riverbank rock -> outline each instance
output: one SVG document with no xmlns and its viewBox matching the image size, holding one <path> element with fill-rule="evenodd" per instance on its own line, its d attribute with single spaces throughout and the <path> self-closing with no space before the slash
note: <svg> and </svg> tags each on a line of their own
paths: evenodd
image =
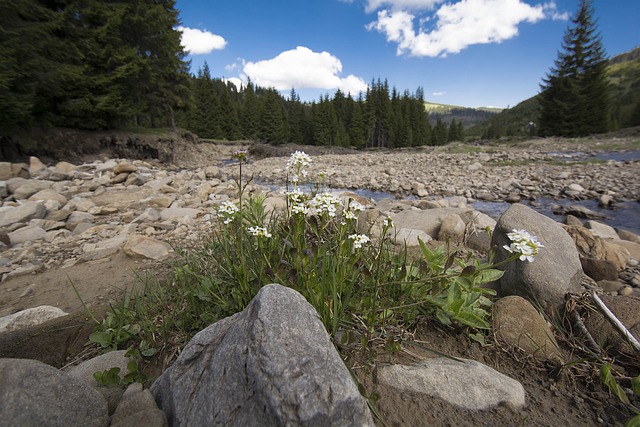
<svg viewBox="0 0 640 427">
<path fill-rule="evenodd" d="M 110 425 L 106 401 L 101 394 L 82 382 L 69 377 L 57 369 L 34 360 L 24 359 L 0 359 L 0 427 L 17 426 L 71 426 L 104 427 Z"/>
<path fill-rule="evenodd" d="M 441 399 L 460 408 L 475 410 L 487 410 L 505 404 L 515 410 L 522 408 L 525 404 L 525 392 L 522 384 L 477 361 L 466 359 L 437 358 L 426 360 L 416 365 L 396 365 L 384 366 L 379 369 L 377 376 L 380 383 L 401 391 L 408 391 L 423 394 Z"/>
<path fill-rule="evenodd" d="M 245 310 L 210 326 L 196 335 L 185 348 L 175 363 L 154 382 L 151 389 L 160 407 L 167 415 L 171 425 L 178 426 L 225 424 L 250 426 L 267 425 L 373 425 L 368 407 L 331 342 L 316 312 L 298 292 L 278 285 L 268 285 L 263 287 Z"/>
<path fill-rule="evenodd" d="M 493 243 L 499 249 L 496 261 L 500 262 L 512 255 L 502 247 L 509 246 L 511 242 L 506 235 L 516 229 L 524 229 L 537 238 L 544 246 L 536 256 L 533 262 L 516 260 L 501 268 L 506 272 L 499 281 L 502 295 L 518 295 L 527 299 L 536 306 L 540 307 L 548 313 L 552 313 L 564 304 L 565 296 L 568 292 L 578 293 L 584 275 L 576 248 L 572 239 L 557 222 L 521 204 L 512 204 L 499 219 L 496 225 L 493 236 Z"/>
<path fill-rule="evenodd" d="M 0 318 L 0 333 L 5 332 L 14 331 L 42 324 L 50 320 L 67 315 L 67 313 L 57 307 L 47 306 L 40 306 L 19 311 L 19 312 L 6 316 Z"/>
<path fill-rule="evenodd" d="M 530 302 L 520 296 L 508 296 L 498 300 L 492 307 L 492 327 L 497 339 L 511 347 L 515 347 L 540 360 L 551 361 L 560 365 L 563 363 L 559 347 L 547 322 L 533 306 Z"/>
</svg>

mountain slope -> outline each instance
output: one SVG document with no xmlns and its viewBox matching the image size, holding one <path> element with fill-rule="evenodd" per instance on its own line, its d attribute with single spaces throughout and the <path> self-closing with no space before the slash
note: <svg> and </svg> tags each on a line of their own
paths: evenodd
<svg viewBox="0 0 640 427">
<path fill-rule="evenodd" d="M 640 125 L 640 46 L 630 51 L 616 56 L 610 59 L 607 72 L 609 78 L 612 109 L 611 130 L 616 130 L 628 127 Z M 535 125 L 538 121 L 539 113 L 538 94 L 518 104 L 512 108 L 505 110 L 483 122 L 466 129 L 466 137 L 479 138 L 498 138 L 502 136 L 512 136 L 535 135 Z"/>
</svg>

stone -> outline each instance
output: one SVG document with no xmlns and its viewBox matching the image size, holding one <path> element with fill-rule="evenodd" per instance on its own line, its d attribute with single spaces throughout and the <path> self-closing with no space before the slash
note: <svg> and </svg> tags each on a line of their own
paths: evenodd
<svg viewBox="0 0 640 427">
<path fill-rule="evenodd" d="M 609 309 L 637 340 L 640 340 L 640 299 L 632 296 L 620 296 L 598 295 Z M 585 326 L 600 347 L 605 348 L 613 347 L 619 351 L 623 351 L 633 355 L 633 350 L 626 340 L 622 338 L 607 319 L 598 311 L 589 311 L 589 315 L 584 321 Z"/>
<path fill-rule="evenodd" d="M 420 230 L 431 236 L 438 236 L 440 227 L 443 219 L 452 214 L 462 215 L 469 209 L 463 208 L 437 208 L 439 209 L 417 210 L 406 210 L 395 214 L 393 218 L 395 227 L 399 229 L 405 228 L 409 229 Z"/>
<path fill-rule="evenodd" d="M 66 220 L 66 228 L 71 231 L 74 231 L 78 224 L 83 223 L 87 223 L 92 224 L 94 220 L 94 216 L 88 213 L 79 211 L 75 211 L 70 214 Z"/>
<path fill-rule="evenodd" d="M 628 251 L 624 248 L 600 237 L 594 235 L 588 228 L 577 226 L 567 226 L 566 230 L 573 239 L 575 247 L 578 249 L 580 256 L 587 258 L 592 258 L 609 261 L 613 263 L 618 271 L 622 271 L 628 264 L 630 256 Z"/>
<path fill-rule="evenodd" d="M 27 359 L 0 359 L 0 422 L 0 426 L 62 426 L 105 427 L 109 425 L 109 419 L 107 405 L 103 397 L 88 385 L 69 377 L 57 369 L 38 361 Z"/>
<path fill-rule="evenodd" d="M 640 236 L 631 232 L 622 229 L 617 231 L 620 238 L 620 239 L 636 243 L 640 243 Z"/>
<path fill-rule="evenodd" d="M 65 371 L 67 375 L 85 384 L 89 385 L 103 396 L 107 403 L 108 409 L 110 414 L 114 413 L 123 395 L 124 391 L 122 387 L 107 386 L 97 382 L 93 375 L 96 372 L 103 372 L 116 367 L 120 369 L 119 377 L 123 378 L 128 372 L 127 365 L 130 361 L 135 360 L 131 357 L 126 357 L 127 350 L 116 350 L 95 357 L 70 368 Z"/>
<path fill-rule="evenodd" d="M 604 280 L 616 280 L 618 276 L 618 270 L 613 262 L 607 260 L 581 256 L 580 261 L 585 274 L 597 282 Z"/>
<path fill-rule="evenodd" d="M 149 237 L 137 235 L 131 235 L 123 246 L 123 250 L 125 254 L 131 257 L 142 257 L 157 260 L 163 260 L 168 258 L 173 251 L 169 244 Z"/>
<path fill-rule="evenodd" d="M 467 166 L 466 169 L 471 172 L 477 171 L 483 168 L 482 163 L 476 162 L 472 164 Z"/>
<path fill-rule="evenodd" d="M 605 292 L 607 293 L 620 292 L 625 286 L 625 284 L 618 281 L 612 280 L 603 280 L 597 282 L 598 286 Z"/>
<path fill-rule="evenodd" d="M 90 199 L 82 197 L 73 197 L 69 202 L 67 207 L 71 210 L 82 212 L 87 212 L 91 209 L 97 205 Z"/>
<path fill-rule="evenodd" d="M 584 275 L 577 250 L 573 241 L 560 224 L 522 204 L 513 204 L 503 213 L 497 222 L 493 235 L 493 245 L 499 248 L 496 258 L 496 262 L 501 262 L 512 255 L 502 247 L 511 243 L 507 235 L 515 229 L 524 229 L 537 238 L 544 246 L 536 256 L 533 262 L 516 260 L 503 267 L 504 273 L 499 282 L 502 295 L 518 295 L 527 299 L 536 306 L 540 307 L 547 313 L 553 312 L 564 305 L 566 292 L 579 293 L 582 280 Z"/>
<path fill-rule="evenodd" d="M 525 392 L 523 386 L 517 381 L 504 375 L 485 365 L 473 360 L 458 358 L 454 360 L 449 358 L 435 358 L 426 360 L 417 365 L 397 365 L 382 366 L 378 371 L 378 381 L 382 384 L 399 390 L 422 394 L 441 399 L 448 403 L 464 409 L 473 410 L 487 410 L 505 404 L 517 411 L 525 406 Z"/>
<path fill-rule="evenodd" d="M 636 242 L 625 240 L 611 240 L 610 243 L 616 245 L 625 249 L 629 254 L 630 258 L 640 262 L 640 242 Z"/>
<path fill-rule="evenodd" d="M 604 239 L 620 239 L 620 238 L 614 228 L 606 224 L 593 220 L 587 220 L 585 226 L 591 231 L 593 235 L 598 236 Z"/>
<path fill-rule="evenodd" d="M 10 225 L 18 223 L 25 223 L 35 218 L 38 219 L 44 218 L 47 214 L 47 210 L 41 203 L 33 202 L 25 202 L 24 204 L 14 207 L 0 207 L 0 227 L 4 227 Z"/>
<path fill-rule="evenodd" d="M 27 309 L 0 318 L 0 332 L 14 331 L 42 324 L 48 321 L 69 314 L 58 308 L 50 306 L 41 306 Z"/>
<path fill-rule="evenodd" d="M 372 426 L 373 422 L 368 408 L 312 306 L 295 290 L 274 284 L 263 287 L 249 305 L 241 312 L 217 322 L 197 334 L 186 346 L 174 364 L 155 381 L 150 389 L 160 407 L 167 415 L 170 425 L 235 425 L 252 426 L 275 425 L 358 425 Z"/>
<path fill-rule="evenodd" d="M 207 179 L 218 178 L 222 177 L 221 176 L 221 172 L 219 167 L 215 166 L 207 166 L 204 171 Z"/>
<path fill-rule="evenodd" d="M 69 174 L 77 170 L 77 166 L 65 161 L 59 161 L 54 167 L 55 169 L 60 172 Z"/>
<path fill-rule="evenodd" d="M 492 308 L 492 320 L 493 330 L 497 339 L 509 346 L 517 348 L 542 361 L 552 361 L 562 366 L 563 361 L 559 347 L 547 322 L 533 306 L 530 302 L 519 296 L 507 296 L 496 301 Z"/>
<path fill-rule="evenodd" d="M 152 424 L 145 425 L 168 425 L 166 415 L 158 407 L 151 392 L 147 389 L 143 390 L 140 383 L 134 383 L 128 387 L 117 407 L 112 417 L 112 425 L 123 422 L 128 418 L 134 417 L 138 413 L 142 412 L 154 418 L 159 418 Z M 161 424 L 156 424 L 159 420 Z M 129 419 L 130 425 L 132 420 Z"/>
<path fill-rule="evenodd" d="M 189 216 L 195 219 L 203 213 L 201 210 L 193 208 L 170 207 L 160 212 L 160 216 L 161 220 L 174 219 L 180 219 L 185 216 Z"/>
<path fill-rule="evenodd" d="M 28 168 L 30 175 L 33 175 L 45 169 L 46 169 L 46 167 L 38 157 L 31 156 L 29 159 L 29 168 Z"/>
<path fill-rule="evenodd" d="M 438 235 L 438 241 L 447 241 L 447 239 L 458 243 L 463 241 L 465 237 L 466 225 L 465 223 L 458 214 L 452 214 L 445 217 L 442 222 L 440 228 Z"/>
<path fill-rule="evenodd" d="M 27 199 L 34 194 L 42 190 L 51 188 L 53 181 L 37 180 L 28 180 L 18 187 L 13 193 L 14 197 L 17 199 Z"/>
<path fill-rule="evenodd" d="M 144 178 L 139 174 L 135 173 L 130 173 L 125 181 L 125 186 L 131 186 L 129 185 L 139 186 L 143 185 L 145 182 Z"/>
<path fill-rule="evenodd" d="M 392 243 L 399 245 L 405 245 L 408 247 L 412 247 L 419 246 L 419 240 L 422 240 L 422 242 L 427 243 L 431 241 L 432 237 L 423 231 L 405 228 L 395 229 L 396 228 L 389 230 L 388 235 Z"/>
<path fill-rule="evenodd" d="M 62 195 L 56 191 L 51 189 L 45 189 L 39 191 L 28 198 L 28 200 L 33 201 L 41 201 L 45 202 L 51 200 L 59 202 L 60 206 L 64 206 L 67 202 L 67 198 Z"/>
<path fill-rule="evenodd" d="M 30 176 L 28 169 L 28 165 L 22 163 L 18 163 L 0 162 L 0 181 L 5 181 L 17 177 L 28 179 Z"/>
<path fill-rule="evenodd" d="M 40 227 L 36 225 L 28 225 L 30 226 L 23 227 L 7 234 L 12 245 L 15 245 L 21 243 L 45 239 L 46 235 L 46 231 Z"/>
<path fill-rule="evenodd" d="M 138 168 L 134 165 L 130 164 L 126 162 L 122 162 L 115 166 L 112 172 L 116 175 L 123 174 L 127 174 L 138 171 Z"/>
<path fill-rule="evenodd" d="M 149 223 L 159 221 L 161 217 L 159 212 L 153 208 L 148 208 L 130 222 L 133 223 Z"/>
</svg>

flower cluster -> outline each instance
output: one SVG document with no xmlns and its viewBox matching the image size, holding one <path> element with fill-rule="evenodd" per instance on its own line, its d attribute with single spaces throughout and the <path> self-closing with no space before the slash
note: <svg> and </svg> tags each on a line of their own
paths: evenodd
<svg viewBox="0 0 640 427">
<path fill-rule="evenodd" d="M 303 178 L 307 178 L 308 172 L 304 169 L 309 166 L 311 162 L 310 156 L 305 153 L 301 151 L 296 151 L 292 153 L 286 165 L 286 169 L 287 173 L 290 177 L 291 181 L 296 184 Z"/>
<path fill-rule="evenodd" d="M 246 159 L 248 152 L 247 150 L 241 150 L 235 150 L 233 153 L 233 157 L 240 161 L 241 162 Z"/>
<path fill-rule="evenodd" d="M 353 248 L 355 249 L 359 249 L 365 244 L 370 242 L 370 238 L 367 236 L 363 234 L 353 234 L 347 237 L 352 240 L 353 240 Z"/>
<path fill-rule="evenodd" d="M 252 227 L 248 227 L 248 230 L 251 235 L 258 237 L 263 237 L 268 238 L 272 237 L 272 234 L 268 231 L 266 227 L 261 227 L 256 226 Z"/>
<path fill-rule="evenodd" d="M 236 213 L 239 212 L 239 208 L 233 203 L 229 201 L 224 201 L 217 209 L 217 214 L 219 218 L 222 218 L 224 224 L 226 225 L 233 221 Z"/>
<path fill-rule="evenodd" d="M 537 239 L 536 237 L 524 230 L 513 229 L 512 233 L 507 233 L 507 237 L 513 242 L 509 246 L 505 245 L 502 247 L 511 253 L 518 254 L 521 261 L 525 261 L 534 262 L 534 255 L 538 254 L 540 248 L 544 247 Z"/>
<path fill-rule="evenodd" d="M 365 210 L 364 206 L 358 202 L 354 200 L 352 200 L 343 215 L 345 220 L 357 220 L 357 212 L 361 212 Z M 345 224 L 344 221 L 343 224 Z"/>
<path fill-rule="evenodd" d="M 386 217 L 383 222 L 383 226 L 386 228 L 390 228 L 394 227 L 393 219 L 390 217 Z"/>
<path fill-rule="evenodd" d="M 325 214 L 332 218 L 336 216 L 337 210 L 341 205 L 340 199 L 330 193 L 326 192 L 321 194 L 317 194 L 309 203 L 316 211 L 318 215 L 322 216 Z"/>
</svg>

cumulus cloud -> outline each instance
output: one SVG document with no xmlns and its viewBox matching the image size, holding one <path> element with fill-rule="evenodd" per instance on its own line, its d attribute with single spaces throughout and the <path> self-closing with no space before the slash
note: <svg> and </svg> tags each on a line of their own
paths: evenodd
<svg viewBox="0 0 640 427">
<path fill-rule="evenodd" d="M 443 2 L 445 0 L 366 0 L 365 10 L 368 12 L 372 12 L 381 8 L 387 8 L 395 10 L 427 10 L 431 9 L 436 5 Z"/>
<path fill-rule="evenodd" d="M 441 57 L 457 53 L 471 45 L 478 44 L 499 43 L 518 35 L 518 25 L 525 22 L 534 23 L 546 18 L 563 19 L 565 14 L 558 12 L 555 2 L 532 6 L 520 0 L 462 0 L 456 3 L 446 3 L 439 7 L 432 18 L 418 17 L 408 9 L 415 11 L 416 7 L 408 7 L 412 4 L 429 4 L 433 6 L 440 2 L 433 0 L 368 0 L 368 5 L 380 7 L 388 4 L 395 7 L 378 11 L 378 19 L 367 25 L 367 29 L 377 31 L 385 35 L 388 41 L 397 44 L 397 54 L 421 57 Z M 428 23 L 433 24 L 428 28 L 422 27 Z M 413 24 L 418 19 L 417 29 Z"/>
<path fill-rule="evenodd" d="M 352 75 L 345 77 L 339 77 L 342 70 L 342 64 L 340 60 L 326 51 L 319 53 L 298 45 L 295 49 L 282 52 L 276 58 L 254 62 L 247 62 L 243 68 L 244 73 L 257 85 L 268 87 L 273 87 L 279 90 L 308 88 L 321 89 L 337 89 L 354 94 L 365 91 L 367 86 L 362 78 Z"/>
<path fill-rule="evenodd" d="M 179 26 L 177 29 L 182 32 L 181 44 L 191 55 L 204 54 L 208 54 L 215 50 L 220 50 L 225 48 L 227 41 L 221 36 L 212 33 L 208 31 Z"/>
</svg>

